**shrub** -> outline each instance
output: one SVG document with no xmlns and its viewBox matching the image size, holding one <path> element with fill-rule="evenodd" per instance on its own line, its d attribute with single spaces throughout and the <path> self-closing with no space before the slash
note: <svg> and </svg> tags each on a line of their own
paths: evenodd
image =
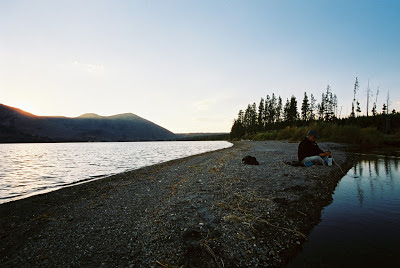
<svg viewBox="0 0 400 268">
<path fill-rule="evenodd" d="M 282 140 L 299 141 L 306 136 L 309 130 L 315 130 L 319 133 L 320 137 L 319 141 L 328 141 L 344 143 L 370 145 L 379 145 L 385 143 L 385 142 L 398 144 L 400 140 L 400 129 L 395 134 L 385 138 L 383 134 L 376 128 L 372 127 L 361 128 L 360 126 L 352 125 L 341 125 L 331 122 L 314 122 L 308 126 L 297 127 L 295 126 L 288 126 L 283 129 L 264 132 L 253 134 L 247 134 L 242 137 L 242 139 L 246 139 L 258 141 L 271 140 Z"/>
<path fill-rule="evenodd" d="M 266 132 L 258 133 L 255 137 L 254 135 L 253 140 L 258 141 L 271 140 L 275 140 L 277 136 L 277 135 L 276 131 L 268 131 L 270 132 Z"/>
<path fill-rule="evenodd" d="M 292 134 L 290 140 L 293 141 L 299 141 L 303 139 L 307 134 L 308 131 L 307 128 L 303 127 L 299 128 L 297 128 L 293 129 Z"/>
<path fill-rule="evenodd" d="M 287 126 L 287 127 L 279 131 L 278 130 L 277 139 L 280 140 L 286 140 L 291 138 L 292 136 L 292 132 L 298 127 L 293 127 Z"/>
<path fill-rule="evenodd" d="M 369 128 L 365 128 L 361 129 L 360 142 L 361 144 L 368 145 L 378 145 L 383 143 L 383 134 L 377 130 L 378 129 L 371 127 L 367 127 Z"/>
<path fill-rule="evenodd" d="M 246 134 L 240 139 L 245 140 L 253 140 L 253 138 L 257 135 L 255 134 Z"/>
<path fill-rule="evenodd" d="M 258 141 L 260 141 L 267 140 L 268 134 L 269 133 L 263 132 L 256 134 L 253 138 L 253 140 Z"/>
<path fill-rule="evenodd" d="M 325 140 L 332 140 L 335 134 L 338 133 L 339 129 L 339 127 L 335 124 L 321 124 L 321 131 L 319 132 L 322 139 Z"/>
<path fill-rule="evenodd" d="M 357 144 L 360 142 L 361 130 L 361 128 L 357 126 L 347 125 L 349 126 L 341 126 L 338 130 L 337 135 L 336 133 L 333 140 L 337 142 L 341 142 Z M 336 140 L 335 138 L 336 136 Z"/>
</svg>

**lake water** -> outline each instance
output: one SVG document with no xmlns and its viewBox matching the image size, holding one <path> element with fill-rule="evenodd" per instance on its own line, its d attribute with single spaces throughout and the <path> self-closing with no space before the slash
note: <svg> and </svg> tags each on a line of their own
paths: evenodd
<svg viewBox="0 0 400 268">
<path fill-rule="evenodd" d="M 106 143 L 43 143 L 21 144 L 0 144 L 0 204 L 33 195 L 47 192 L 85 181 L 96 179 L 118 173 L 188 156 L 229 147 L 231 143 L 224 141 L 178 141 L 176 142 L 132 142 L 116 143 L 112 142 Z"/>
<path fill-rule="evenodd" d="M 315 227 L 304 247 L 303 251 L 288 267 L 400 267 L 400 182 L 399 157 L 376 155 L 358 155 L 359 159 L 352 169 L 342 179 L 335 190 L 332 203 L 323 210 L 321 223 Z"/>
</svg>

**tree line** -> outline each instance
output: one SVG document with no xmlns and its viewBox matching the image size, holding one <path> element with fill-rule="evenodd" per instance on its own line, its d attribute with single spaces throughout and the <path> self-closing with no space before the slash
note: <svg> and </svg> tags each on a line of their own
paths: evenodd
<svg viewBox="0 0 400 268">
<path fill-rule="evenodd" d="M 356 94 L 358 89 L 358 78 L 356 78 L 354 89 L 354 98 L 352 104 L 352 113 L 346 118 L 341 119 L 341 109 L 338 108 L 338 99 L 329 85 L 321 96 L 321 100 L 318 104 L 314 94 L 307 95 L 305 91 L 299 113 L 298 108 L 298 103 L 296 97 L 292 95 L 290 99 L 288 97 L 284 104 L 281 96 L 273 94 L 261 99 L 258 105 L 254 102 L 253 104 L 249 104 L 245 110 L 240 110 L 237 118 L 234 119 L 230 135 L 231 139 L 240 138 L 247 134 L 249 135 L 262 132 L 280 129 L 290 126 L 304 126 L 314 122 L 334 122 L 342 124 L 357 124 L 357 122 L 368 122 L 372 125 L 377 125 L 377 116 L 388 114 L 389 98 L 383 105 L 381 114 L 377 113 L 376 100 L 373 105 L 372 113 L 376 120 L 361 120 L 360 113 L 361 113 L 360 104 L 356 98 Z M 397 114 L 394 109 L 391 114 Z M 380 128 L 386 128 L 387 132 L 387 125 Z"/>
</svg>

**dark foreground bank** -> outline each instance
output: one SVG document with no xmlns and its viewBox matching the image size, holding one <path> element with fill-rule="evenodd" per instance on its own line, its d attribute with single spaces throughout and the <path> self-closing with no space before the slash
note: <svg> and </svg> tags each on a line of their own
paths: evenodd
<svg viewBox="0 0 400 268">
<path fill-rule="evenodd" d="M 43 267 L 72 266 L 169 267 L 174 266 L 203 267 L 283 266 L 298 252 L 314 225 L 319 222 L 322 208 L 331 202 L 333 190 L 343 174 L 337 166 L 328 167 L 316 166 L 304 168 L 287 165 L 286 161 L 296 160 L 297 144 L 274 141 L 261 142 L 239 142 L 230 148 L 172 161 L 116 175 L 103 179 L 63 189 L 42 195 L 0 205 L 0 267 L 39 266 Z M 322 149 L 329 147 L 333 150 L 335 159 L 345 172 L 351 165 L 347 155 L 337 149 L 335 144 L 319 144 Z M 242 164 L 241 159 L 247 155 L 255 156 L 261 165 L 251 166 Z"/>
</svg>

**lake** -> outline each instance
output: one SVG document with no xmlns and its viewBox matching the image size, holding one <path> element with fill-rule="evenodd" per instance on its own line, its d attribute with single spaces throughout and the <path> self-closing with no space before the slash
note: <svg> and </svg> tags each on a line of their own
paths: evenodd
<svg viewBox="0 0 400 268">
<path fill-rule="evenodd" d="M 103 177 L 171 160 L 211 151 L 231 147 L 231 143 L 224 141 L 170 141 L 166 142 L 134 142 L 80 143 L 42 143 L 20 144 L 0 144 L 0 203 L 3 203 L 51 191 L 78 183 Z"/>
<path fill-rule="evenodd" d="M 294 261 L 288 267 L 400 267 L 400 171 L 399 166 L 400 158 L 395 156 L 357 154 L 358 159 L 355 164 L 341 180 L 335 190 L 332 203 L 323 210 L 321 223 L 314 228 L 302 251 Z"/>
</svg>

